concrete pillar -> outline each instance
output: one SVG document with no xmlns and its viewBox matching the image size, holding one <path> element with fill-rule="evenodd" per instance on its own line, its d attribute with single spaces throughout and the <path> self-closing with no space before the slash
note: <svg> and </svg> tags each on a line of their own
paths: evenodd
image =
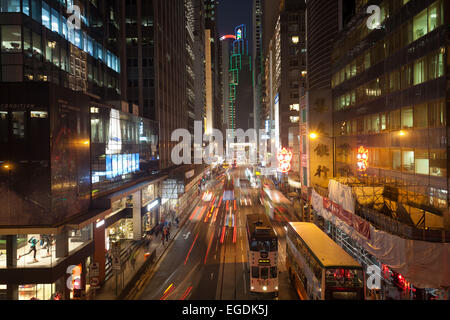
<svg viewBox="0 0 450 320">
<path fill-rule="evenodd" d="M 6 298 L 8 300 L 18 300 L 19 298 L 18 291 L 18 287 L 20 287 L 16 284 L 9 284 L 7 285 Z"/>
<path fill-rule="evenodd" d="M 444 228 L 446 231 L 450 231 L 450 210 L 447 208 L 443 213 Z"/>
<path fill-rule="evenodd" d="M 142 239 L 142 224 L 141 209 L 142 211 L 141 204 L 141 191 L 139 191 L 133 194 L 133 240 L 137 241 Z"/>
<path fill-rule="evenodd" d="M 105 254 L 106 248 L 105 241 L 106 243 L 105 237 L 106 239 L 105 232 L 105 227 L 104 225 L 97 228 L 94 224 L 94 245 L 95 247 L 94 252 L 94 256 L 92 261 L 98 263 L 99 265 L 99 278 L 100 282 L 103 282 L 105 278 L 105 270 L 106 258 Z"/>
<path fill-rule="evenodd" d="M 56 239 L 55 243 L 56 249 L 56 258 L 64 258 L 68 256 L 69 251 L 68 236 L 68 231 L 64 229 L 61 233 L 56 235 Z"/>
<path fill-rule="evenodd" d="M 13 267 L 17 267 L 17 235 L 7 235 L 6 238 L 6 252 L 7 264 L 7 268 Z"/>
</svg>

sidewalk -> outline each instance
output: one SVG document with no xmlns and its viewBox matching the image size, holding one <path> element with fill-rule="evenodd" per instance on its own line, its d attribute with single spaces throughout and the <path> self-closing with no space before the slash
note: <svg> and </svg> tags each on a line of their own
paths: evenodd
<svg viewBox="0 0 450 320">
<path fill-rule="evenodd" d="M 118 274 L 117 281 L 115 275 L 108 279 L 100 289 L 96 289 L 95 293 L 91 293 L 85 298 L 88 300 L 116 300 L 121 294 L 123 290 L 139 272 L 144 273 L 148 268 L 141 270 L 146 260 L 145 255 L 155 253 L 155 260 L 149 266 L 156 265 L 165 252 L 169 247 L 189 217 L 189 213 L 194 209 L 200 199 L 200 197 L 197 201 L 193 201 L 191 206 L 186 209 L 181 215 L 180 213 L 181 220 L 177 228 L 176 225 L 172 220 L 172 224 L 169 242 L 162 243 L 161 238 L 161 232 L 158 236 L 154 235 L 148 249 L 144 243 L 137 248 L 136 259 L 134 269 L 129 259 L 123 265 L 123 269 Z"/>
</svg>

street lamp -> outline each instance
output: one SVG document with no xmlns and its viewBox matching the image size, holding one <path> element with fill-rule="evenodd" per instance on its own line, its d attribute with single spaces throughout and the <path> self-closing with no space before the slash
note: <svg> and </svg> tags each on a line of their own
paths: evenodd
<svg viewBox="0 0 450 320">
<path fill-rule="evenodd" d="M 327 138 L 332 140 L 333 144 L 333 177 L 337 176 L 336 175 L 336 158 L 335 160 L 336 154 L 336 138 L 323 135 L 319 135 L 319 134 L 315 132 L 311 132 L 309 135 L 309 136 L 311 140 L 315 140 L 319 138 Z"/>
<path fill-rule="evenodd" d="M 11 181 L 11 171 L 13 168 L 13 166 L 9 163 L 4 163 L 2 166 L 2 167 L 4 170 L 8 170 L 8 201 L 8 209 L 9 217 L 11 217 L 10 199 L 10 195 Z"/>
</svg>

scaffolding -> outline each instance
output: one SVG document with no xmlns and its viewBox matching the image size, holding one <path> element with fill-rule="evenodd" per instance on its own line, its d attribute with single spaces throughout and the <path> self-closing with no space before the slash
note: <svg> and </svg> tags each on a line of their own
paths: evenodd
<svg viewBox="0 0 450 320">
<path fill-rule="evenodd" d="M 351 187 L 356 206 L 361 208 L 368 208 L 376 211 L 395 220 L 418 229 L 433 229 L 440 230 L 444 228 L 443 221 L 443 211 L 445 207 L 432 206 L 434 202 L 430 199 L 431 195 L 430 191 L 426 185 L 417 180 L 407 180 L 394 177 L 386 177 L 361 175 L 357 177 L 343 177 L 333 179 L 342 184 Z"/>
</svg>

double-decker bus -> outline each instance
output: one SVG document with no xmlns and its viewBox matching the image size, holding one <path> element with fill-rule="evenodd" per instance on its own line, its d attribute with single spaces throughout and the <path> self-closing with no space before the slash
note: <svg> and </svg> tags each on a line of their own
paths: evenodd
<svg viewBox="0 0 450 320">
<path fill-rule="evenodd" d="M 297 222 L 291 222 L 287 224 L 286 251 L 286 265 L 289 275 L 291 283 L 295 288 L 301 300 L 365 300 L 365 283 L 363 267 L 313 223 Z"/>
<path fill-rule="evenodd" d="M 250 292 L 255 295 L 271 297 L 278 297 L 278 240 L 273 228 L 268 217 L 264 214 L 251 214 L 246 216 L 246 221 L 248 241 L 248 261 L 250 273 Z"/>
</svg>

